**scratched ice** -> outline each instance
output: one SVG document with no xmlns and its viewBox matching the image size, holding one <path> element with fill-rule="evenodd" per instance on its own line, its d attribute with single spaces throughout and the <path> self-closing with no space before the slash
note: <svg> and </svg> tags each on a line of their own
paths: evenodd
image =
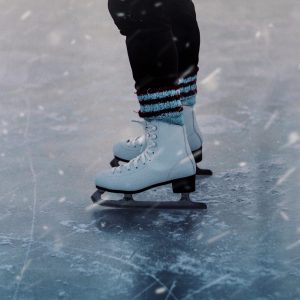
<svg viewBox="0 0 300 300">
<path fill-rule="evenodd" d="M 130 123 L 138 108 L 124 42 L 108 13 L 106 1 L 42 0 L 0 1 L 0 272 L 0 300 L 107 299 L 187 299 L 300 299 L 300 203 L 299 199 L 300 165 L 299 161 L 300 139 L 300 59 L 300 4 L 298 0 L 208 1 L 194 0 L 202 33 L 199 80 L 199 100 L 195 110 L 205 138 L 203 166 L 214 169 L 215 177 L 198 179 L 196 192 L 191 196 L 208 204 L 208 211 L 126 211 L 102 210 L 88 199 L 94 190 L 93 178 L 97 170 L 108 167 L 113 143 L 139 133 L 141 129 Z M 140 194 L 137 199 L 176 199 L 168 186 Z"/>
</svg>

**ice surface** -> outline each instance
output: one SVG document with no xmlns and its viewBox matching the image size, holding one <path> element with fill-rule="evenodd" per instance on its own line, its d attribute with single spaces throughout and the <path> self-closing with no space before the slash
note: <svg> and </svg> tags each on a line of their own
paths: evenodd
<svg viewBox="0 0 300 300">
<path fill-rule="evenodd" d="M 124 42 L 108 14 L 106 1 L 42 0 L 0 1 L 0 299 L 86 299 L 292 299 L 300 299 L 300 201 L 299 196 L 300 98 L 300 4 L 298 0 L 238 0 L 195 0 L 202 37 L 197 114 L 205 138 L 204 153 L 204 167 L 211 167 L 215 173 L 213 178 L 198 179 L 196 192 L 191 196 L 208 204 L 208 211 L 125 211 L 102 209 L 92 204 L 89 197 L 94 191 L 93 179 L 97 170 L 108 167 L 113 143 L 136 134 L 140 130 L 129 123 L 138 108 Z M 176 199 L 169 186 L 140 194 L 138 199 L 164 198 Z"/>
</svg>

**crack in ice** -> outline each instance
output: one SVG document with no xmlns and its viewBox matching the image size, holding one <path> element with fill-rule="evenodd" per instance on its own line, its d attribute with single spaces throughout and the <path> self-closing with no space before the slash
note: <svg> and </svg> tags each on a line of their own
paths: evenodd
<svg viewBox="0 0 300 300">
<path fill-rule="evenodd" d="M 32 214 L 30 234 L 29 241 L 26 252 L 22 268 L 21 267 L 20 275 L 17 276 L 17 285 L 13 296 L 13 300 L 17 299 L 18 297 L 19 289 L 25 273 L 29 266 L 31 262 L 30 258 L 29 257 L 34 239 L 34 235 L 36 216 L 37 193 L 37 176 L 34 168 L 31 150 L 32 149 L 28 148 L 28 160 L 30 171 L 32 176 L 33 192 L 33 201 Z M 30 103 L 27 99 L 26 103 L 27 102 L 28 111 L 24 137 L 26 145 L 28 141 L 28 136 L 30 120 L 31 112 L 30 107 Z"/>
<path fill-rule="evenodd" d="M 188 299 L 192 297 L 197 294 L 201 293 L 202 291 L 211 287 L 218 284 L 229 277 L 231 275 L 225 275 L 205 285 L 199 289 L 194 291 L 190 293 L 185 297 L 182 299 Z"/>
</svg>

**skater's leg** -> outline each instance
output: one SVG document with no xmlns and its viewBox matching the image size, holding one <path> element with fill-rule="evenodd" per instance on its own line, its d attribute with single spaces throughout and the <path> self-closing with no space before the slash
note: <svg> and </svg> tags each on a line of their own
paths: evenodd
<svg viewBox="0 0 300 300">
<path fill-rule="evenodd" d="M 178 68 L 181 79 L 180 78 L 181 92 L 181 100 L 183 105 L 192 106 L 196 103 L 197 85 L 196 87 L 197 80 L 197 73 L 199 69 L 198 64 L 199 60 L 200 40 L 200 33 L 196 17 L 195 7 L 191 0 L 171 0 L 168 7 L 170 14 L 171 24 L 178 55 Z"/>
<path fill-rule="evenodd" d="M 197 88 L 197 74 L 199 69 L 198 65 L 199 61 L 200 41 L 200 32 L 197 21 L 195 7 L 192 0 L 171 0 L 169 3 L 169 10 L 173 33 L 178 55 L 178 68 L 180 76 L 179 82 L 181 89 L 181 100 L 183 107 L 184 121 L 190 147 L 193 152 L 195 160 L 197 163 L 202 161 L 202 155 L 203 139 L 198 124 L 194 110 L 194 106 L 196 102 Z M 208 170 L 200 169 L 197 166 L 197 175 L 212 175 L 212 171 Z"/>
<path fill-rule="evenodd" d="M 125 35 L 129 58 L 136 83 L 137 94 L 141 107 L 139 115 L 146 119 L 145 125 L 145 148 L 142 153 L 125 164 L 97 174 L 95 182 L 100 193 L 95 193 L 92 200 L 96 202 L 102 192 L 122 193 L 130 195 L 144 191 L 154 187 L 171 183 L 173 192 L 183 194 L 182 201 L 191 205 L 186 194 L 190 193 L 195 191 L 196 166 L 183 125 L 183 116 L 180 91 L 181 87 L 177 84 L 179 79 L 177 50 L 173 38 L 173 34 L 166 4 L 169 0 L 127 0 L 110 0 L 110 11 L 121 33 Z M 204 204 L 196 208 L 207 208 Z M 129 195 L 129 203 L 133 201 Z M 138 205 L 134 202 L 130 207 Z M 127 203 L 128 197 L 122 203 Z M 170 202 L 167 207 L 173 206 Z M 111 202 L 105 204 L 111 206 Z"/>
<path fill-rule="evenodd" d="M 183 105 L 183 114 L 189 142 L 192 151 L 199 153 L 202 143 L 201 135 L 193 109 L 197 92 L 196 81 L 196 77 L 198 69 L 198 60 L 200 44 L 200 35 L 196 17 L 195 8 L 193 4 L 190 0 L 164 0 L 164 10 L 161 11 L 157 22 L 161 31 L 169 37 L 164 38 L 159 42 L 153 45 L 159 49 L 159 45 L 170 39 L 170 21 L 171 25 L 172 40 L 170 43 L 172 49 L 164 59 L 167 63 L 167 67 L 162 74 L 173 74 L 177 68 L 181 83 L 179 87 L 181 91 L 180 99 Z M 156 68 L 156 73 L 150 65 L 157 67 L 156 64 L 157 57 L 153 62 L 149 59 L 156 51 L 149 53 L 148 48 L 148 44 L 144 44 L 140 38 L 142 30 L 141 25 L 137 24 L 133 21 L 138 19 L 136 15 L 132 18 L 132 9 L 128 1 L 111 0 L 112 4 L 110 8 L 111 13 L 122 34 L 127 37 L 128 50 L 134 76 L 136 80 L 138 90 L 142 79 L 150 86 L 156 86 L 155 79 L 159 87 L 162 81 L 166 83 L 166 75 L 164 79 L 156 75 L 159 73 Z M 111 162 L 114 167 L 119 160 L 128 161 L 138 155 L 144 150 L 145 142 L 144 136 L 127 140 L 114 146 L 114 155 L 117 159 Z M 141 112 L 144 113 L 150 110 L 151 115 L 157 106 L 166 105 L 161 99 L 153 99 L 153 101 L 161 101 L 156 105 L 142 105 Z M 152 44 L 152 38 L 156 39 L 157 24 L 151 27 L 149 19 L 145 24 L 150 27 L 154 37 L 148 32 L 146 42 Z M 149 95 L 142 92 L 139 96 L 141 103 L 149 97 Z M 169 54 L 174 52 L 173 45 L 175 44 L 177 55 L 177 60 Z M 178 101 L 167 102 L 167 106 L 175 105 L 175 110 L 178 106 Z M 140 11 L 149 15 L 154 14 L 148 8 Z M 202 155 L 196 155 L 195 159 L 198 163 L 201 159 Z M 153 2 L 145 0 L 143 6 L 151 4 Z M 172 70 L 172 63 L 177 67 Z M 153 12 L 157 14 L 158 10 Z M 138 8 L 135 12 L 139 12 Z M 124 16 L 131 16 L 127 18 Z"/>
<path fill-rule="evenodd" d="M 126 36 L 126 43 L 136 89 L 139 102 L 141 106 L 139 116 L 148 120 L 159 120 L 170 123 L 182 125 L 183 121 L 182 107 L 180 99 L 180 88 L 178 84 L 179 75 L 178 70 L 178 62 L 177 49 L 174 42 L 170 18 L 167 9 L 167 2 L 170 0 L 163 0 L 159 2 L 155 0 L 109 0 L 109 9 L 112 16 L 121 33 Z"/>
</svg>

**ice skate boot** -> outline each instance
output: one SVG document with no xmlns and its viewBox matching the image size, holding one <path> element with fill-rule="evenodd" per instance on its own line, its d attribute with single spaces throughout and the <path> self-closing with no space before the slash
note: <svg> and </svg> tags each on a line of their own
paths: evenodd
<svg viewBox="0 0 300 300">
<path fill-rule="evenodd" d="M 113 146 L 113 150 L 114 158 L 109 164 L 113 167 L 117 167 L 120 165 L 119 162 L 128 162 L 133 159 L 139 155 L 145 150 L 146 146 L 146 142 L 145 135 L 142 135 L 137 137 L 118 143 Z M 139 121 L 133 120 L 132 122 L 139 124 L 143 127 L 143 131 L 145 131 L 145 121 Z"/>
<path fill-rule="evenodd" d="M 201 162 L 203 158 L 203 141 L 202 136 L 196 117 L 194 109 L 192 106 L 183 106 L 183 110 L 184 122 L 187 134 L 187 138 L 196 163 L 196 164 Z M 212 176 L 213 172 L 210 170 L 206 169 L 202 169 L 197 166 L 196 169 L 196 173 L 197 175 L 208 176 Z"/>
<path fill-rule="evenodd" d="M 189 106 L 183 106 L 183 113 L 186 131 L 187 133 L 187 138 L 196 163 L 200 163 L 202 160 L 202 138 L 201 134 L 195 115 L 193 107 Z M 143 152 L 146 147 L 146 140 L 144 135 L 137 137 L 114 145 L 113 150 L 114 158 L 110 163 L 113 168 L 119 166 L 119 162 L 127 162 L 131 160 L 136 157 Z M 213 175 L 211 170 L 200 169 L 198 166 L 196 174 L 199 175 L 209 176 Z M 136 121 L 134 122 L 140 123 L 144 126 L 142 122 Z"/>
<path fill-rule="evenodd" d="M 188 194 L 195 191 L 196 165 L 187 140 L 186 131 L 184 126 L 170 124 L 160 121 L 145 122 L 145 148 L 143 152 L 136 157 L 125 164 L 97 174 L 95 182 L 98 190 L 92 197 L 93 201 L 98 203 L 103 206 L 117 207 L 154 208 L 206 208 L 206 204 L 190 201 Z M 173 192 L 182 194 L 181 201 L 135 201 L 132 195 L 139 193 L 158 186 L 167 184 L 172 184 Z M 105 192 L 125 194 L 125 198 L 121 200 L 102 200 L 101 195 Z"/>
</svg>

